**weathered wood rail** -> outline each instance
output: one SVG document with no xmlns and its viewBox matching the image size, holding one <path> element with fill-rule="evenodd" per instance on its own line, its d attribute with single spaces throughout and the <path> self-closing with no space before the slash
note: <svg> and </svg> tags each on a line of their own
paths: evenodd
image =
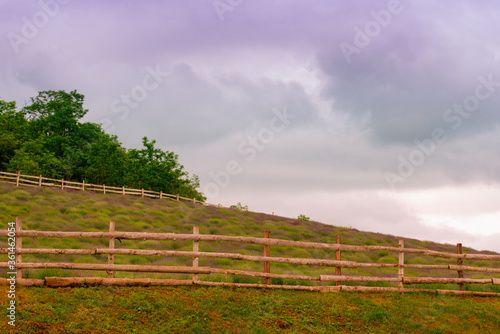
<svg viewBox="0 0 500 334">
<path fill-rule="evenodd" d="M 465 284 L 485 284 L 500 285 L 500 268 L 446 264 L 405 264 L 404 253 L 421 254 L 427 256 L 462 260 L 466 259 L 477 260 L 500 261 L 500 255 L 476 254 L 468 254 L 461 251 L 456 254 L 422 249 L 404 248 L 403 240 L 399 241 L 398 247 L 382 246 L 363 246 L 340 244 L 340 237 L 335 244 L 285 240 L 270 238 L 270 232 L 266 230 L 264 238 L 199 234 L 198 226 L 194 226 L 192 234 L 129 232 L 116 232 L 114 222 L 110 222 L 109 232 L 84 232 L 36 231 L 22 230 L 22 220 L 18 217 L 15 224 L 15 231 L 0 230 L 0 237 L 15 238 L 15 251 L 12 255 L 13 248 L 0 248 L 0 254 L 8 254 L 15 257 L 15 266 L 18 284 L 32 286 L 46 285 L 51 287 L 74 286 L 83 284 L 124 285 L 211 285 L 245 287 L 291 289 L 319 291 L 390 291 L 411 292 L 415 291 L 485 296 L 500 296 L 500 293 L 465 291 Z M 39 238 L 102 238 L 109 239 L 109 248 L 77 249 L 56 249 L 22 248 L 23 238 Z M 181 240 L 193 242 L 193 251 L 134 249 L 115 249 L 116 238 L 134 240 Z M 23 254 L 35 254 L 108 255 L 108 263 L 27 263 L 22 260 Z M 176 257 L 189 257 L 193 259 L 191 266 L 127 265 L 114 263 L 114 255 L 134 255 Z M 107 277 L 48 277 L 44 280 L 26 279 L 21 277 L 23 269 L 44 269 L 46 268 L 101 271 L 107 272 Z M 204 252 L 199 251 L 199 243 L 212 241 L 258 244 L 263 246 L 263 256 L 234 253 Z M 315 259 L 271 256 L 271 246 L 284 246 L 335 251 L 335 259 Z M 341 251 L 368 252 L 382 250 L 399 254 L 398 263 L 366 263 L 341 260 Z M 259 262 L 265 263 L 263 272 L 245 270 L 225 269 L 204 266 L 200 266 L 198 261 L 203 258 L 213 258 Z M 335 270 L 335 275 L 304 275 L 271 273 L 271 263 L 283 263 L 307 266 L 318 266 Z M 113 278 L 116 271 L 191 274 L 192 280 L 162 279 L 135 279 Z M 200 275 L 208 274 L 239 275 L 263 278 L 263 284 L 249 284 L 222 282 L 212 282 L 200 279 Z M 342 275 L 341 268 L 396 268 L 398 273 L 391 277 L 361 276 Z M 454 271 L 458 273 L 458 278 L 442 277 L 407 277 L 404 272 L 405 267 L 429 270 L 438 269 Z M 404 287 L 409 284 L 457 284 L 461 291 L 420 289 Z M 291 285 L 287 286 L 272 284 L 272 278 L 311 281 L 317 286 Z M 390 287 L 346 286 L 341 282 L 388 282 L 398 287 Z M 494 274 L 489 278 L 466 278 L 463 273 L 468 271 Z M 0 262 L 0 268 L 11 268 L 12 262 Z M 7 284 L 7 278 L 0 278 L 0 283 Z M 334 282 L 335 286 L 325 285 Z"/>
</svg>

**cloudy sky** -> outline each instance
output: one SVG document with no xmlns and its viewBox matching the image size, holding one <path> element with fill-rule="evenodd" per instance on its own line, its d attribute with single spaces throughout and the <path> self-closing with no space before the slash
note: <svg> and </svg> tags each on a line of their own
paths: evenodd
<svg viewBox="0 0 500 334">
<path fill-rule="evenodd" d="M 84 120 L 100 123 L 130 148 L 140 146 L 143 135 L 156 139 L 159 147 L 179 154 L 181 162 L 190 173 L 200 175 L 201 189 L 211 203 L 229 205 L 241 202 L 252 210 L 291 217 L 303 214 L 323 223 L 409 237 L 500 251 L 500 109 L 500 4 L 495 1 L 346 1 L 226 0 L 76 1 L 60 0 L 26 1 L 0 0 L 0 99 L 17 102 L 20 108 L 41 90 L 76 90 L 85 95 L 89 112 Z"/>
</svg>

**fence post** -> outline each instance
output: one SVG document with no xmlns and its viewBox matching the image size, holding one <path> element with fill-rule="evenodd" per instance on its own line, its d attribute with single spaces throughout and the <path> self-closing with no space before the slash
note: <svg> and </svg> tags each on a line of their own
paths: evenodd
<svg viewBox="0 0 500 334">
<path fill-rule="evenodd" d="M 103 186 L 103 194 L 106 194 L 106 188 L 104 183 Z"/>
<path fill-rule="evenodd" d="M 404 276 L 404 249 L 404 241 L 405 240 L 401 239 L 399 241 L 399 247 L 400 249 L 399 254 L 398 273 L 398 277 L 399 281 L 398 284 L 398 288 L 403 289 L 404 287 L 404 282 L 403 284 Z"/>
<path fill-rule="evenodd" d="M 179 194 L 176 195 L 176 200 L 179 201 Z"/>
<path fill-rule="evenodd" d="M 339 248 L 337 251 L 336 249 L 336 259 L 337 261 L 341 261 L 341 252 Z M 336 274 L 337 276 L 341 276 L 341 267 L 336 267 Z M 340 245 L 341 243 L 341 236 L 339 235 L 337 235 L 336 239 L 336 243 Z M 336 286 L 340 286 L 342 282 L 338 281 L 336 282 Z"/>
<path fill-rule="evenodd" d="M 85 191 L 85 180 L 83 180 L 82 185 L 82 191 Z"/>
<path fill-rule="evenodd" d="M 199 241 L 197 240 L 193 240 L 193 252 L 199 252 Z M 198 268 L 199 258 L 197 257 L 193 257 L 192 266 L 194 268 Z M 199 227 L 197 226 L 193 226 L 193 235 L 198 235 L 199 233 Z M 199 281 L 198 280 L 198 274 L 193 274 L 192 278 L 193 282 Z"/>
<path fill-rule="evenodd" d="M 141 197 L 144 197 L 144 189 L 141 189 Z"/>
<path fill-rule="evenodd" d="M 125 195 L 125 188 L 126 187 L 122 186 L 122 194 Z"/>
<path fill-rule="evenodd" d="M 115 239 L 114 237 L 110 237 L 109 240 L 109 249 L 112 250 L 115 248 Z M 114 254 L 108 254 L 108 263 L 109 265 L 113 265 L 114 263 Z M 115 231 L 115 223 L 114 221 L 110 221 L 109 228 L 109 232 L 111 233 Z M 114 271 L 107 271 L 108 277 L 109 278 L 113 278 L 114 276 Z"/>
<path fill-rule="evenodd" d="M 40 175 L 39 178 L 39 187 L 43 186 L 42 185 L 42 175 Z"/>
<path fill-rule="evenodd" d="M 61 179 L 61 189 L 64 189 L 64 179 Z"/>
<path fill-rule="evenodd" d="M 162 199 L 162 191 L 160 191 L 160 193 L 159 198 Z"/>
<path fill-rule="evenodd" d="M 15 226 L 16 232 L 15 256 L 16 266 L 16 277 L 18 280 L 23 278 L 22 277 L 23 273 L 22 269 L 18 268 L 18 264 L 22 263 L 22 256 L 21 252 L 22 246 L 22 237 L 18 235 L 20 234 L 18 232 L 22 231 L 22 221 L 20 217 L 16 217 L 16 228 Z"/>
<path fill-rule="evenodd" d="M 461 243 L 457 243 L 457 254 L 462 254 L 462 245 Z M 460 292 L 461 291 L 464 291 L 465 289 L 464 283 L 460 283 L 458 284 Z M 463 265 L 463 260 L 462 258 L 458 258 L 457 261 L 457 265 L 459 266 Z M 464 276 L 463 271 L 459 270 L 458 271 L 458 278 L 463 278 Z"/>
<path fill-rule="evenodd" d="M 16 180 L 16 186 L 19 186 L 20 176 L 20 171 L 18 171 L 18 174 Z"/>
<path fill-rule="evenodd" d="M 196 203 L 196 199 L 194 197 L 193 199 L 193 203 Z"/>
<path fill-rule="evenodd" d="M 264 245 L 264 257 L 270 257 L 270 245 Z M 270 262 L 264 262 L 264 273 L 270 273 Z M 264 277 L 264 284 L 268 284 L 267 285 L 271 284 L 271 278 L 269 277 Z M 266 230 L 264 234 L 264 238 L 270 238 L 270 231 Z"/>
</svg>

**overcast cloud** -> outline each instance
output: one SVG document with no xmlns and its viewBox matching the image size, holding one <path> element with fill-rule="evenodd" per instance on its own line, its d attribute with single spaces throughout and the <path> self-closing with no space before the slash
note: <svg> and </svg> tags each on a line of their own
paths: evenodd
<svg viewBox="0 0 500 334">
<path fill-rule="evenodd" d="M 343 1 L 322 0 L 314 1 L 257 0 L 85 1 L 52 0 L 21 1 L 0 1 L 0 100 L 16 100 L 20 108 L 40 90 L 77 90 L 86 96 L 87 121 L 101 123 L 110 132 L 116 134 L 126 147 L 140 147 L 142 135 L 155 139 L 160 148 L 176 152 L 189 172 L 200 176 L 203 191 L 211 203 L 246 204 L 252 210 L 293 217 L 303 213 L 315 221 L 384 233 L 500 251 L 500 34 L 500 4 L 494 1 Z"/>
</svg>

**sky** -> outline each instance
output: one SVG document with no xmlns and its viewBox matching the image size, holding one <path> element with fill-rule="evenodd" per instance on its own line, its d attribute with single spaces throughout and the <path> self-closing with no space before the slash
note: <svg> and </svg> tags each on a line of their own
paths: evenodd
<svg viewBox="0 0 500 334">
<path fill-rule="evenodd" d="M 22 1 L 0 0 L 0 100 L 15 101 L 20 109 L 42 90 L 75 90 L 85 95 L 86 121 L 101 123 L 108 133 L 116 134 L 126 148 L 140 148 L 143 135 L 156 140 L 158 148 L 175 152 L 188 172 L 200 176 L 202 190 L 208 202 L 228 206 L 240 202 L 253 211 L 294 218 L 301 214 L 323 223 L 406 237 L 455 244 L 500 252 L 500 89 L 500 3 L 493 1 L 423 1 L 257 0 L 219 0 L 81 1 L 59 0 Z"/>
</svg>

